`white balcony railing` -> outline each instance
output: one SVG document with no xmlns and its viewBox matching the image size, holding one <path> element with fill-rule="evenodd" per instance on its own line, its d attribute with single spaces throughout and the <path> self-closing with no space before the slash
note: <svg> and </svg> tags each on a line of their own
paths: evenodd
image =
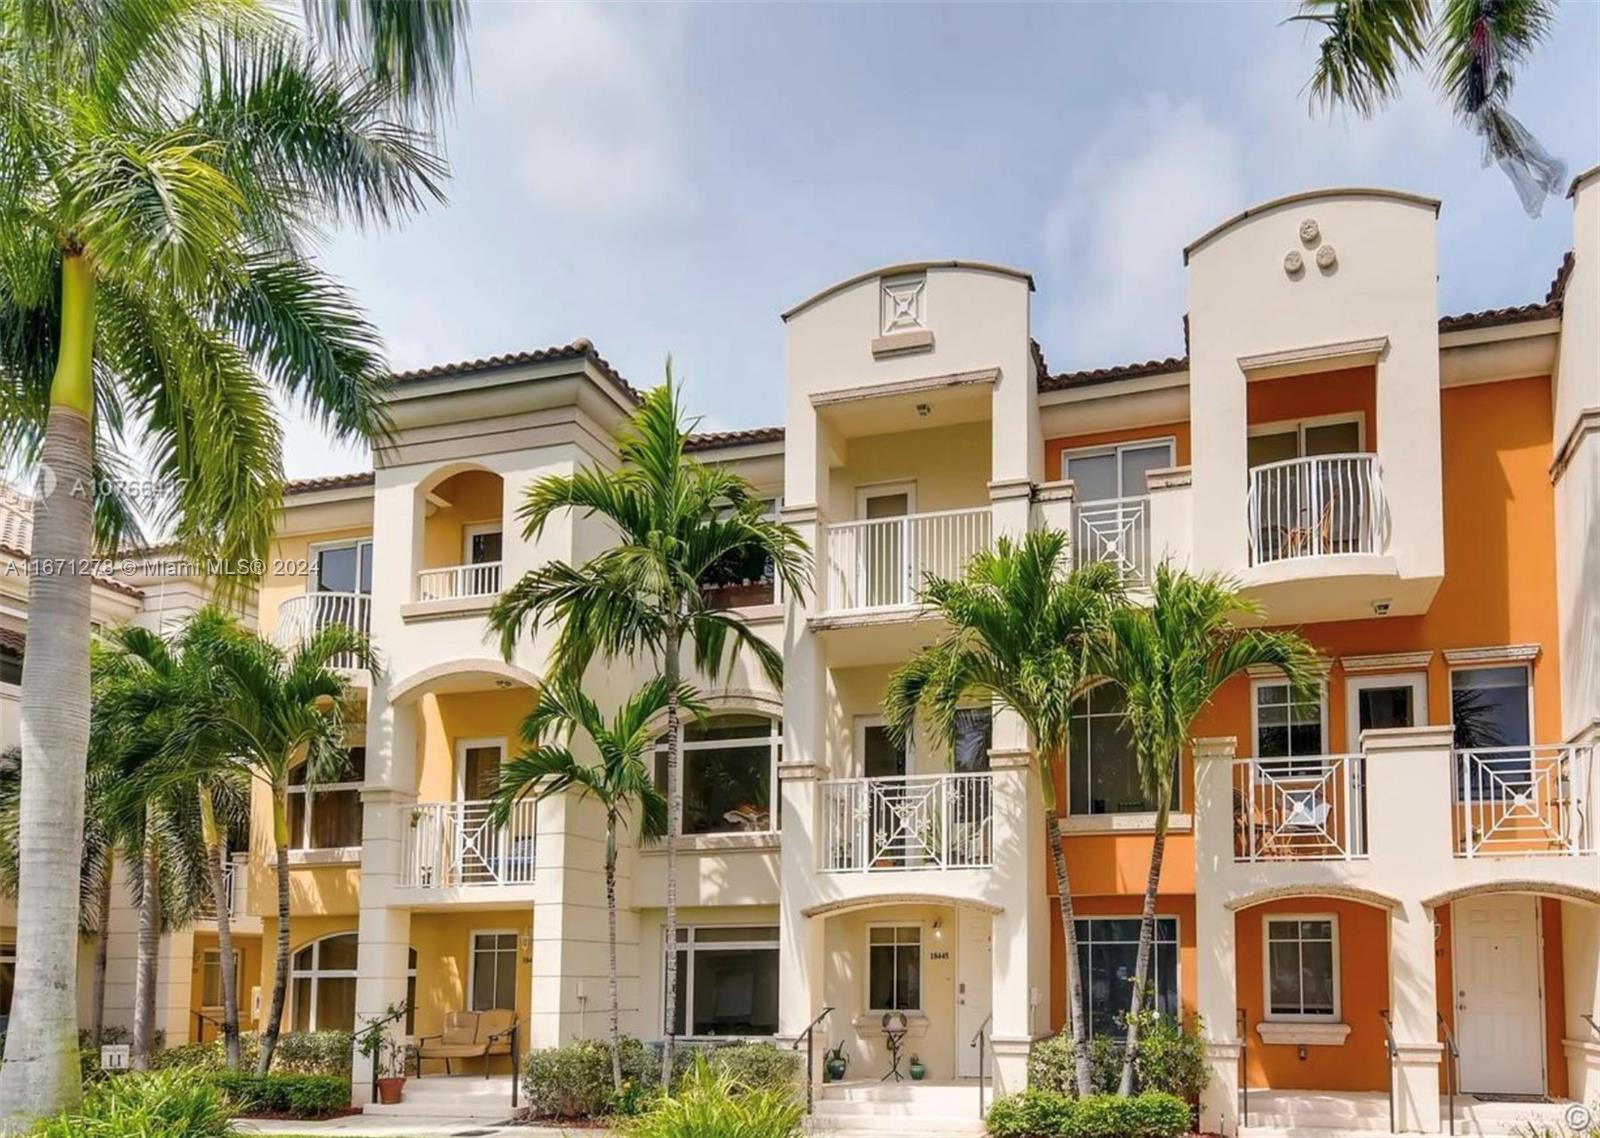
<svg viewBox="0 0 1600 1138">
<path fill-rule="evenodd" d="M 239 854 L 224 863 L 222 869 L 224 897 L 231 920 L 237 920 L 245 914 L 247 903 L 248 876 L 245 855 Z M 203 919 L 216 920 L 216 905 L 208 891 L 202 898 L 198 907 L 198 914 Z"/>
<path fill-rule="evenodd" d="M 1367 856 L 1365 756 L 1351 755 L 1235 760 L 1233 765 L 1233 798 L 1235 829 L 1235 860 L 1247 862 L 1290 860 L 1343 860 Z"/>
<path fill-rule="evenodd" d="M 828 872 L 920 870 L 987 867 L 992 865 L 992 780 L 987 772 L 887 778 L 832 780 L 822 783 L 821 868 Z"/>
<path fill-rule="evenodd" d="M 1384 541 L 1384 500 L 1376 454 L 1343 454 L 1287 460 L 1251 468 L 1247 504 L 1251 561 L 1252 565 L 1298 558 L 1341 554 L 1382 552 Z"/>
<path fill-rule="evenodd" d="M 830 612 L 909 606 L 916 604 L 926 575 L 954 578 L 960 575 L 973 555 L 990 544 L 993 517 L 988 506 L 832 524 L 826 526 L 827 567 L 825 605 Z"/>
<path fill-rule="evenodd" d="M 1151 570 L 1149 497 L 1139 496 L 1082 503 L 1075 509 L 1074 544 L 1075 563 L 1079 566 L 1106 561 L 1118 567 L 1124 580 L 1133 584 L 1148 583 Z"/>
<path fill-rule="evenodd" d="M 450 600 L 497 595 L 501 591 L 502 563 L 498 561 L 421 570 L 418 574 L 418 601 Z"/>
<path fill-rule="evenodd" d="M 318 591 L 287 598 L 279 607 L 274 634 L 275 642 L 281 647 L 291 650 L 322 629 L 335 624 L 343 624 L 365 634 L 371 634 L 371 597 L 363 593 Z M 337 666 L 353 667 L 356 662 L 352 659 L 335 661 Z"/>
<path fill-rule="evenodd" d="M 1579 855 L 1595 851 L 1594 827 L 1591 821 L 1593 757 L 1590 747 L 1575 745 L 1549 745 L 1529 747 L 1501 747 L 1456 751 L 1452 767 L 1454 852 L 1460 857 L 1507 855 Z"/>
<path fill-rule="evenodd" d="M 534 877 L 537 802 L 527 798 L 516 803 L 504 825 L 494 823 L 492 801 L 463 801 L 424 803 L 403 808 L 401 886 L 429 889 L 530 884 Z"/>
</svg>

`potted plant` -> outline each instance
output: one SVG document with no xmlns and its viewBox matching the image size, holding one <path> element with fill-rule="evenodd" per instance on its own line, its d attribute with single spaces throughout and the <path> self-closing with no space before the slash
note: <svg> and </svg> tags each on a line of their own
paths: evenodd
<svg viewBox="0 0 1600 1138">
<path fill-rule="evenodd" d="M 409 1010 L 409 1002 L 402 1001 L 388 1007 L 383 1015 L 369 1023 L 355 1035 L 356 1051 L 372 1062 L 377 1102 L 384 1105 L 393 1105 L 402 1102 L 405 1082 L 405 1047 L 392 1037 L 390 1029 L 403 1020 Z"/>
<path fill-rule="evenodd" d="M 908 1070 L 913 1081 L 922 1081 L 926 1076 L 927 1072 L 926 1068 L 920 1059 L 918 1055 L 914 1053 L 910 1059 Z"/>
<path fill-rule="evenodd" d="M 848 1066 L 848 1058 L 844 1050 L 844 1044 L 842 1040 L 836 1047 L 825 1052 L 824 1067 L 824 1082 L 838 1082 L 844 1079 Z"/>
</svg>

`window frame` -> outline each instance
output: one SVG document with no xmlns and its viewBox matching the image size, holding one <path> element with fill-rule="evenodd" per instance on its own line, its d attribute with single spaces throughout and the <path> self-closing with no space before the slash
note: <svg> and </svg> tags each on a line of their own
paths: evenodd
<svg viewBox="0 0 1600 1138">
<path fill-rule="evenodd" d="M 668 1029 L 666 1014 L 666 963 L 669 953 L 684 952 L 685 966 L 677 970 L 677 975 L 683 994 L 677 1005 L 684 1018 L 685 1033 L 675 1038 L 692 1041 L 722 1041 L 743 1039 L 770 1040 L 777 1038 L 782 1023 L 769 1035 L 734 1036 L 730 1035 L 698 1035 L 693 1033 L 694 979 L 694 958 L 697 951 L 716 952 L 769 951 L 777 955 L 780 951 L 780 941 L 777 936 L 771 940 L 720 941 L 700 947 L 696 933 L 702 929 L 749 928 L 772 929 L 782 932 L 778 924 L 755 923 L 698 923 L 678 925 L 678 931 L 686 936 L 680 946 L 667 943 L 665 926 L 661 930 L 662 954 L 662 978 L 659 1010 L 661 1033 L 665 1035 Z M 777 975 L 781 1000 L 782 974 L 781 962 Z"/>
<path fill-rule="evenodd" d="M 200 1009 L 209 1010 L 223 1007 L 222 994 L 222 982 L 221 951 L 220 947 L 201 950 Z M 206 988 L 206 970 L 212 967 L 216 968 L 218 988 L 218 999 L 216 1003 L 205 1002 Z M 242 991 L 242 953 L 236 950 L 232 952 L 235 968 L 235 995 Z"/>
<path fill-rule="evenodd" d="M 1183 999 L 1182 922 L 1179 914 L 1158 912 L 1154 915 L 1158 930 L 1161 921 L 1172 921 L 1173 937 L 1171 942 L 1175 949 L 1175 962 L 1173 985 L 1179 1020 L 1182 1019 Z M 1088 923 L 1116 921 L 1142 921 L 1142 913 L 1127 914 L 1100 913 L 1084 915 L 1074 914 L 1074 922 Z M 1155 977 L 1156 961 L 1155 946 L 1165 943 L 1156 934 L 1151 943 L 1152 951 L 1150 960 L 1151 980 Z M 1092 995 L 1087 974 L 1081 977 L 1086 1000 Z M 1086 1006 L 1084 1010 L 1086 1026 L 1092 1022 L 1092 1009 Z M 1129 943 L 1137 946 L 1137 939 L 1129 942 L 1108 940 L 1099 943 Z M 1075 927 L 1075 935 L 1081 938 L 1076 941 L 1080 946 L 1085 944 Z M 1091 948 L 1096 942 L 1091 936 L 1086 945 Z M 1147 1006 L 1147 1010 L 1156 1010 Z"/>
<path fill-rule="evenodd" d="M 1532 663 L 1525 660 L 1500 660 L 1448 665 L 1447 669 L 1448 689 L 1450 700 L 1450 724 L 1454 730 L 1454 709 L 1455 677 L 1457 673 L 1515 669 L 1521 670 L 1526 678 L 1526 691 L 1528 706 L 1528 743 L 1524 746 L 1531 751 L 1537 746 L 1536 700 Z M 1509 747 L 1519 747 L 1524 745 L 1504 744 Z"/>
<path fill-rule="evenodd" d="M 1143 494 L 1127 494 L 1122 482 L 1121 452 L 1128 449 L 1144 449 L 1162 445 L 1167 447 L 1168 467 L 1176 465 L 1177 435 L 1167 435 L 1109 443 L 1063 448 L 1059 456 L 1059 477 L 1064 481 L 1069 479 L 1069 458 L 1089 458 L 1107 455 L 1115 455 L 1117 459 L 1117 480 L 1119 493 L 1115 498 L 1091 500 L 1095 502 L 1116 502 L 1147 497 L 1148 490 Z"/>
<path fill-rule="evenodd" d="M 865 948 L 865 966 L 863 970 L 863 985 L 862 1004 L 865 1014 L 879 1016 L 888 1013 L 894 1013 L 910 1016 L 925 1016 L 925 999 L 923 970 L 924 922 L 917 920 L 868 922 L 863 931 L 863 941 Z M 872 1006 L 872 932 L 876 929 L 916 929 L 917 991 L 917 1007 L 884 1008 Z M 898 954 L 902 946 L 897 939 L 888 946 Z M 898 981 L 892 985 L 898 997 Z"/>
<path fill-rule="evenodd" d="M 468 970 L 467 985 L 463 1001 L 467 1010 L 480 1013 L 500 1009 L 490 1008 L 478 1008 L 473 1006 L 476 990 L 476 978 L 478 971 L 478 938 L 484 936 L 511 936 L 513 940 L 510 955 L 513 982 L 512 1006 L 509 1010 L 516 1011 L 520 993 L 520 931 L 512 928 L 493 927 L 470 929 L 468 936 Z M 489 951 L 497 956 L 505 951 L 496 946 Z M 500 979 L 498 962 L 496 968 L 496 980 Z"/>
<path fill-rule="evenodd" d="M 453 796 L 456 803 L 471 801 L 465 797 L 466 785 L 466 754 L 468 750 L 482 748 L 497 747 L 500 753 L 500 764 L 502 768 L 508 759 L 508 738 L 504 736 L 492 737 L 457 738 L 455 745 L 455 759 L 453 775 Z"/>
<path fill-rule="evenodd" d="M 769 753 L 768 780 L 767 828 L 763 830 L 713 830 L 712 834 L 777 834 L 780 830 L 780 806 L 779 766 L 782 761 L 784 726 L 781 712 L 776 714 L 765 708 L 719 707 L 711 710 L 705 717 L 707 722 L 713 722 L 720 716 L 746 716 L 763 718 L 768 721 L 769 729 L 767 736 L 687 742 L 683 736 L 689 722 L 680 718 L 678 743 L 679 755 L 679 786 L 681 791 L 686 779 L 689 756 L 696 752 L 723 749 L 747 749 L 766 744 Z M 684 798 L 681 792 L 672 807 L 670 823 L 678 837 L 695 837 L 700 835 L 685 834 L 683 827 Z M 650 752 L 651 772 L 653 778 L 656 759 L 665 754 L 664 731 L 657 739 Z"/>
<path fill-rule="evenodd" d="M 290 953 L 289 962 L 288 991 L 289 998 L 288 1017 L 290 1030 L 294 1030 L 297 1001 L 295 993 L 295 981 L 302 978 L 310 980 L 310 1006 L 308 1010 L 306 1031 L 322 1030 L 317 1023 L 319 987 L 322 979 L 348 979 L 353 983 L 357 983 L 358 969 L 324 969 L 321 964 L 321 948 L 325 941 L 347 936 L 356 938 L 357 948 L 359 953 L 359 938 L 357 929 L 329 933 L 300 945 Z M 294 962 L 296 956 L 307 947 L 313 948 L 312 967 L 310 972 L 298 970 Z"/>
<path fill-rule="evenodd" d="M 906 517 L 917 514 L 917 481 L 913 479 L 900 479 L 870 483 L 858 484 L 855 489 L 856 520 L 867 521 L 867 503 L 870 498 L 905 494 L 907 501 Z"/>
<path fill-rule="evenodd" d="M 1360 712 L 1359 693 L 1363 691 L 1409 687 L 1413 694 L 1414 726 L 1429 726 L 1428 692 L 1428 673 L 1414 670 L 1379 673 L 1364 673 L 1347 676 L 1345 695 L 1347 718 L 1346 751 L 1352 753 L 1360 751 Z"/>
<path fill-rule="evenodd" d="M 349 595 L 371 596 L 371 591 L 362 592 L 359 587 L 362 578 L 361 565 L 363 555 L 361 547 L 365 547 L 365 558 L 375 574 L 374 547 L 373 538 L 370 534 L 365 536 L 307 543 L 307 555 L 306 594 L 313 594 L 331 592 L 338 594 L 345 592 L 341 590 L 328 590 L 321 587 L 319 554 L 326 551 L 342 549 L 353 549 L 357 550 L 356 589 L 349 591 Z"/>
<path fill-rule="evenodd" d="M 1274 912 L 1264 914 L 1261 921 L 1262 965 L 1262 1016 L 1266 1022 L 1332 1024 L 1342 1023 L 1341 932 L 1337 913 L 1327 912 Z M 1325 921 L 1330 923 L 1331 934 L 1332 988 L 1332 1011 L 1330 1015 L 1300 1013 L 1277 1013 L 1272 1010 L 1272 997 L 1271 926 L 1275 923 L 1302 922 Z M 1303 937 L 1297 936 L 1295 943 L 1303 945 L 1305 941 Z M 1302 986 L 1301 995 L 1303 1004 L 1304 994 Z"/>
<path fill-rule="evenodd" d="M 365 742 L 347 744 L 346 751 L 358 749 L 363 751 L 362 779 L 308 785 L 303 782 L 297 785 L 293 784 L 286 787 L 286 814 L 292 818 L 293 812 L 289 805 L 294 795 L 302 795 L 305 800 L 301 813 L 300 834 L 291 833 L 290 853 L 315 856 L 325 854 L 359 852 L 363 845 L 359 839 L 356 845 L 331 847 L 311 846 L 310 839 L 317 794 L 352 791 L 357 794 L 358 829 L 364 830 L 364 807 L 360 800 L 360 793 L 365 785 Z M 304 762 L 291 769 L 291 778 L 293 770 L 305 766 Z"/>
<path fill-rule="evenodd" d="M 1145 809 L 1133 811 L 1080 812 L 1073 809 L 1072 780 L 1072 757 L 1069 752 L 1066 771 L 1068 808 L 1065 817 L 1069 819 L 1151 819 L 1152 825 L 1160 804 L 1151 804 Z M 1123 718 L 1124 712 L 1092 712 L 1088 710 L 1090 697 L 1094 691 L 1114 684 L 1108 680 L 1096 684 L 1079 696 L 1073 705 L 1082 704 L 1083 710 L 1072 710 L 1074 721 L 1082 721 L 1088 733 L 1085 763 L 1089 762 L 1092 749 L 1092 724 L 1095 719 Z M 1174 801 L 1169 808 L 1169 815 L 1183 813 L 1184 775 L 1182 753 L 1180 749 L 1174 781 Z M 1129 759 L 1137 765 L 1137 755 L 1130 753 Z M 1085 767 L 1087 772 L 1092 782 L 1092 768 Z"/>
<path fill-rule="evenodd" d="M 1319 680 L 1320 751 L 1315 755 L 1304 755 L 1264 756 L 1260 754 L 1261 748 L 1259 712 L 1259 689 L 1268 686 L 1290 688 L 1289 681 L 1284 676 L 1252 678 L 1250 685 L 1250 699 L 1252 756 L 1260 761 L 1277 762 L 1303 761 L 1326 758 L 1330 755 L 1329 684 L 1326 676 Z M 1294 704 L 1291 691 L 1286 706 L 1292 708 Z"/>
<path fill-rule="evenodd" d="M 866 752 L 866 731 L 873 727 L 887 728 L 888 724 L 886 717 L 880 714 L 855 715 L 852 719 L 852 756 L 851 767 L 852 777 L 865 779 L 869 777 L 865 770 Z M 905 755 L 905 773 L 902 777 L 908 778 L 917 773 L 915 766 L 917 729 L 915 725 L 904 741 Z M 895 776 L 875 776 L 881 779 Z"/>
<path fill-rule="evenodd" d="M 1253 424 L 1247 425 L 1247 438 L 1286 433 L 1292 428 L 1296 435 L 1296 455 L 1293 461 L 1302 460 L 1308 457 L 1305 452 L 1305 428 L 1354 423 L 1358 429 L 1358 454 L 1370 453 L 1368 449 L 1365 411 L 1343 412 Z M 1249 466 L 1247 458 L 1247 469 L 1256 469 Z"/>
<path fill-rule="evenodd" d="M 476 564 L 495 564 L 503 562 L 504 548 L 504 529 L 502 520 L 496 520 L 476 523 L 470 523 L 462 525 L 462 554 L 461 565 L 466 566 Z M 472 538 L 492 533 L 500 534 L 502 538 L 502 557 L 499 561 L 475 563 L 471 558 Z"/>
</svg>

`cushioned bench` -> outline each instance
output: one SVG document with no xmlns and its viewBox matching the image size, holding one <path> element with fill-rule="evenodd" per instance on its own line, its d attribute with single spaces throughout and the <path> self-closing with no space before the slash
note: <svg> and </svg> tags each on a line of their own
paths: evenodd
<svg viewBox="0 0 1600 1138">
<path fill-rule="evenodd" d="M 453 1074 L 452 1060 L 474 1058 L 483 1059 L 484 1077 L 488 1078 L 488 1057 L 496 1055 L 510 1055 L 517 1024 L 517 1014 L 514 1010 L 495 1009 L 482 1012 L 459 1011 L 446 1014 L 443 1031 L 437 1035 L 421 1037 L 417 1043 L 417 1077 L 422 1076 L 422 1062 L 428 1059 L 443 1060 L 447 1074 Z"/>
</svg>

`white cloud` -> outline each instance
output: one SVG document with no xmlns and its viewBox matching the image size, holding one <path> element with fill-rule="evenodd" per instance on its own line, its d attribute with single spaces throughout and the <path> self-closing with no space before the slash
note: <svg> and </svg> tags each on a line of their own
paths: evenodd
<svg viewBox="0 0 1600 1138">
<path fill-rule="evenodd" d="M 504 135 L 507 161 L 539 206 L 587 220 L 629 221 L 692 209 L 694 194 L 683 144 L 684 135 L 674 104 L 682 68 L 684 15 L 680 10 L 654 7 L 606 7 L 555 3 L 514 5 L 509 17 L 484 22 L 478 31 L 474 67 L 484 97 L 476 101 L 474 113 L 495 105 Z"/>
<path fill-rule="evenodd" d="M 1055 289 L 1065 302 L 1052 307 L 1045 320 L 1053 336 L 1045 342 L 1050 355 L 1080 366 L 1139 359 L 1174 342 L 1186 303 L 1186 280 L 1180 254 L 1182 246 L 1236 207 L 1243 196 L 1240 148 L 1237 139 L 1192 103 L 1178 103 L 1156 96 L 1115 110 L 1073 163 L 1062 195 L 1046 219 L 1046 243 Z"/>
</svg>

